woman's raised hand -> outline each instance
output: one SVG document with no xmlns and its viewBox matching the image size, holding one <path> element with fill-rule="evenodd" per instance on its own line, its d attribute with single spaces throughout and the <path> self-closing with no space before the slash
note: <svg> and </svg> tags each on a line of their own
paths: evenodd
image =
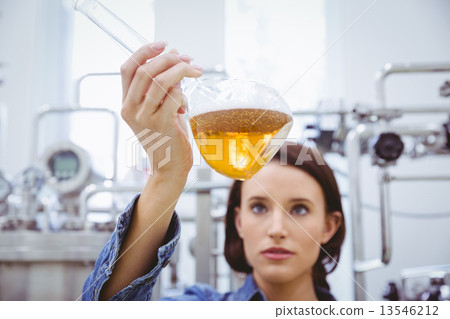
<svg viewBox="0 0 450 319">
<path fill-rule="evenodd" d="M 125 62 L 121 68 L 123 99 L 123 104 L 121 115 L 137 137 L 146 151 L 150 161 L 152 174 L 170 178 L 175 177 L 186 177 L 192 165 L 192 150 L 190 145 L 184 113 L 186 112 L 186 101 L 181 90 L 180 81 L 185 77 L 197 78 L 202 75 L 202 67 L 190 65 L 191 58 L 186 55 L 180 55 L 174 50 L 168 53 L 162 53 L 166 47 L 166 42 L 156 42 L 142 47 Z"/>
</svg>

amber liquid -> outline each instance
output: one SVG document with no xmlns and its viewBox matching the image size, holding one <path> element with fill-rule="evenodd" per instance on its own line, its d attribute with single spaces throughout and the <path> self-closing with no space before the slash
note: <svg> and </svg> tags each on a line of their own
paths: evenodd
<svg viewBox="0 0 450 319">
<path fill-rule="evenodd" d="M 281 112 L 261 109 L 243 108 L 209 112 L 195 116 L 189 120 L 195 140 L 202 155 L 206 162 L 217 172 L 234 179 L 243 180 L 249 179 L 267 163 L 279 149 L 279 142 L 271 143 L 273 137 L 285 139 L 292 125 L 292 116 Z"/>
</svg>

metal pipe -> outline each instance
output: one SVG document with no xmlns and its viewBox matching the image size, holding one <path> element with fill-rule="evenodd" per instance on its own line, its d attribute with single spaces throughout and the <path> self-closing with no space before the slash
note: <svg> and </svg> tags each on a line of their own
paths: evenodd
<svg viewBox="0 0 450 319">
<path fill-rule="evenodd" d="M 180 220 L 183 222 L 192 223 L 192 222 L 196 222 L 196 217 L 184 216 L 180 216 Z M 211 218 L 214 223 L 223 223 L 225 219 L 225 217 L 223 216 L 213 216 Z"/>
<path fill-rule="evenodd" d="M 361 209 L 362 205 L 361 203 L 360 170 L 361 140 L 373 135 L 373 127 L 366 124 L 360 124 L 348 133 L 346 140 L 349 172 L 349 194 L 352 222 L 353 259 L 355 264 L 364 259 L 363 244 L 362 221 Z M 355 300 L 364 300 L 365 295 L 364 291 L 359 287 L 365 287 L 365 279 L 363 273 L 354 267 L 354 278 L 355 282 L 354 287 Z"/>
<path fill-rule="evenodd" d="M 6 154 L 7 129 L 7 122 L 8 124 L 7 117 L 8 116 L 6 104 L 0 101 L 0 170 L 4 165 L 3 160 L 7 160 L 3 156 L 3 154 Z"/>
<path fill-rule="evenodd" d="M 386 116 L 398 116 L 404 114 L 411 114 L 434 113 L 450 113 L 450 106 L 441 105 L 435 104 L 425 105 L 411 105 L 406 107 L 400 106 L 393 106 L 388 109 L 374 109 L 372 105 L 357 105 L 355 111 L 351 110 L 325 111 L 312 110 L 298 111 L 291 112 L 295 116 L 305 116 L 309 115 L 314 116 L 320 116 L 343 115 L 354 115 L 366 113 L 369 115 Z M 358 112 L 358 107 L 364 107 L 367 111 L 365 112 Z"/>
<path fill-rule="evenodd" d="M 364 272 L 382 267 L 390 262 L 392 254 L 392 242 L 391 219 L 390 191 L 389 186 L 390 178 L 386 167 L 382 167 L 381 170 L 379 180 L 380 206 L 381 237 L 381 257 L 377 259 L 365 261 L 361 261 L 355 264 L 355 271 Z"/>
<path fill-rule="evenodd" d="M 401 135 L 416 136 L 422 136 L 437 135 L 444 134 L 444 130 L 443 126 L 439 124 L 429 123 L 421 127 L 413 126 L 394 126 L 396 127 L 391 126 L 392 129 L 397 133 Z"/>
<path fill-rule="evenodd" d="M 420 105 L 404 107 L 398 106 L 394 106 L 390 108 L 390 109 L 399 111 L 403 113 L 411 114 L 432 113 L 450 113 L 450 106 L 448 106 L 429 104 L 431 105 Z"/>
<path fill-rule="evenodd" d="M 353 112 L 351 111 L 324 111 L 312 110 L 309 110 L 305 111 L 294 111 L 291 113 L 295 116 L 314 115 L 320 116 L 323 115 L 338 115 L 345 114 L 343 115 L 349 114 L 353 114 Z"/>
<path fill-rule="evenodd" d="M 375 76 L 376 96 L 378 107 L 382 109 L 386 108 L 386 100 L 384 88 L 384 83 L 387 77 L 395 73 L 418 73 L 441 72 L 450 72 L 450 63 L 398 63 L 396 64 L 388 63 L 383 66 L 383 68 L 377 72 Z"/>
<path fill-rule="evenodd" d="M 84 75 L 78 79 L 75 85 L 75 92 L 74 99 L 75 105 L 80 106 L 81 86 L 82 82 L 87 78 L 91 77 L 110 76 L 120 76 L 120 73 L 118 72 L 110 72 L 108 73 L 89 73 Z"/>
<path fill-rule="evenodd" d="M 391 242 L 391 231 L 389 186 L 389 182 L 395 180 L 412 180 L 417 179 L 448 180 L 450 176 L 406 177 L 400 177 L 390 176 L 385 168 L 382 168 L 382 174 L 379 183 L 380 188 L 381 212 L 381 232 L 382 250 L 381 257 L 371 260 L 364 260 L 363 244 L 361 190 L 359 157 L 361 156 L 361 142 L 375 135 L 374 124 L 360 124 L 348 133 L 346 141 L 349 170 L 349 196 L 352 215 L 352 233 L 354 269 L 354 279 L 361 287 L 365 287 L 363 272 L 380 268 L 387 264 L 391 258 L 392 243 Z M 442 134 L 442 126 L 435 124 L 430 124 L 423 127 L 390 127 L 396 132 L 402 135 L 417 136 L 427 136 L 431 134 Z M 364 291 L 355 284 L 355 300 L 365 300 Z"/>
<path fill-rule="evenodd" d="M 197 193 L 197 204 L 196 225 L 195 248 L 196 274 L 195 278 L 196 282 L 201 282 L 211 284 L 213 280 L 212 276 L 213 266 L 213 262 L 210 255 L 213 247 L 212 232 L 212 224 L 210 212 L 211 208 L 210 190 L 202 190 Z M 205 182 L 210 181 L 211 175 L 211 170 L 203 168 L 198 170 L 198 174 L 199 180 Z"/>
<path fill-rule="evenodd" d="M 392 246 L 391 213 L 390 188 L 389 179 L 389 175 L 388 171 L 386 167 L 381 167 L 381 175 L 379 179 L 379 186 L 381 209 L 380 213 L 381 219 L 381 228 L 382 234 L 381 238 L 382 242 L 382 248 L 381 261 L 385 266 L 390 262 L 392 254 Z"/>
<path fill-rule="evenodd" d="M 448 181 L 450 180 L 450 176 L 390 176 L 390 181 L 401 181 L 399 182 L 406 181 Z"/>
<path fill-rule="evenodd" d="M 361 122 L 379 122 L 379 132 L 389 130 L 389 125 L 390 121 L 401 117 L 405 114 L 410 114 L 437 113 L 445 113 L 450 114 L 450 106 L 434 105 L 416 105 L 418 106 L 400 107 L 392 108 L 388 109 L 384 108 L 379 108 L 375 109 L 367 107 L 355 106 L 353 111 L 345 111 L 341 110 L 335 111 L 318 111 L 314 110 L 302 111 L 297 111 L 293 112 L 293 116 L 311 116 L 315 117 L 330 116 L 339 116 L 340 120 L 338 128 L 335 137 L 339 140 L 343 140 L 348 130 L 346 126 L 346 116 L 350 115 L 358 121 Z"/>
<path fill-rule="evenodd" d="M 111 193 L 130 192 L 134 193 L 138 193 L 142 190 L 143 186 L 141 185 L 119 185 L 107 186 L 91 184 L 85 187 L 81 193 L 79 197 L 79 216 L 81 221 L 86 221 L 87 213 L 87 202 L 93 195 L 106 192 Z M 190 193 L 191 192 L 201 192 L 208 191 L 214 189 L 219 189 L 228 188 L 232 185 L 230 181 L 199 181 L 190 187 L 184 189 L 184 192 Z"/>
<path fill-rule="evenodd" d="M 381 207 L 382 255 L 380 259 L 363 261 L 363 245 L 361 229 L 362 228 L 361 207 L 361 200 L 359 174 L 360 168 L 358 164 L 358 159 L 360 155 L 360 147 L 361 139 L 370 137 L 374 134 L 374 130 L 367 130 L 368 127 L 359 125 L 356 129 L 350 131 L 347 138 L 348 150 L 350 187 L 349 191 L 349 195 L 351 202 L 351 208 L 353 219 L 353 238 L 354 259 L 355 263 L 354 268 L 354 272 L 359 273 L 376 269 L 382 267 L 390 261 L 390 226 L 390 212 L 388 188 L 387 183 L 394 178 L 389 176 L 387 172 L 383 173 L 380 184 Z M 441 133 L 442 129 L 439 125 L 428 125 L 424 128 L 410 127 L 395 127 L 396 132 L 403 135 L 420 136 Z M 442 181 L 446 179 L 443 177 L 435 177 Z M 409 177 L 403 177 L 406 181 Z"/>
<path fill-rule="evenodd" d="M 119 124 L 117 114 L 112 110 L 105 108 L 92 108 L 70 107 L 51 107 L 48 105 L 43 105 L 37 114 L 34 120 L 32 140 L 31 161 L 32 163 L 38 160 L 37 155 L 38 148 L 39 124 L 42 118 L 47 115 L 53 113 L 61 113 L 84 112 L 104 112 L 112 116 L 114 125 L 113 130 L 113 150 L 112 150 L 114 158 L 113 163 L 113 174 L 112 181 L 116 181 L 117 175 L 117 169 L 118 138 Z"/>
<path fill-rule="evenodd" d="M 84 228 L 86 229 L 87 207 L 87 203 L 90 198 L 94 195 L 100 193 L 109 192 L 107 193 L 128 192 L 134 192 L 136 193 L 142 191 L 142 186 L 132 185 L 124 185 L 104 186 L 92 184 L 87 186 L 86 186 L 80 194 L 79 199 L 79 215 L 80 221 L 84 224 Z"/>
</svg>

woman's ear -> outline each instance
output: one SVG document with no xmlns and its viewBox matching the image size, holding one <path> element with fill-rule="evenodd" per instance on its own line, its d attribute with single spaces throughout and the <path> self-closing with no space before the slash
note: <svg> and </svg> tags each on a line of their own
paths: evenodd
<svg viewBox="0 0 450 319">
<path fill-rule="evenodd" d="M 332 238 L 339 228 L 342 222 L 342 213 L 338 211 L 333 211 L 335 212 L 328 213 L 326 214 L 324 232 L 322 233 L 322 237 L 321 244 L 325 244 Z"/>
<path fill-rule="evenodd" d="M 243 238 L 242 233 L 242 229 L 241 212 L 240 207 L 235 207 L 234 210 L 234 221 L 237 232 L 240 238 Z"/>
</svg>

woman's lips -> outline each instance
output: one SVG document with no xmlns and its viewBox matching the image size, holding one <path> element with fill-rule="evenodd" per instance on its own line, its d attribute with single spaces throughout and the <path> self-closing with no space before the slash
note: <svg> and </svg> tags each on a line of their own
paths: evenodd
<svg viewBox="0 0 450 319">
<path fill-rule="evenodd" d="M 263 256 L 271 260 L 284 260 L 289 258 L 294 255 L 294 253 L 286 249 L 279 247 L 271 247 L 271 248 L 264 250 L 262 253 Z"/>
</svg>

